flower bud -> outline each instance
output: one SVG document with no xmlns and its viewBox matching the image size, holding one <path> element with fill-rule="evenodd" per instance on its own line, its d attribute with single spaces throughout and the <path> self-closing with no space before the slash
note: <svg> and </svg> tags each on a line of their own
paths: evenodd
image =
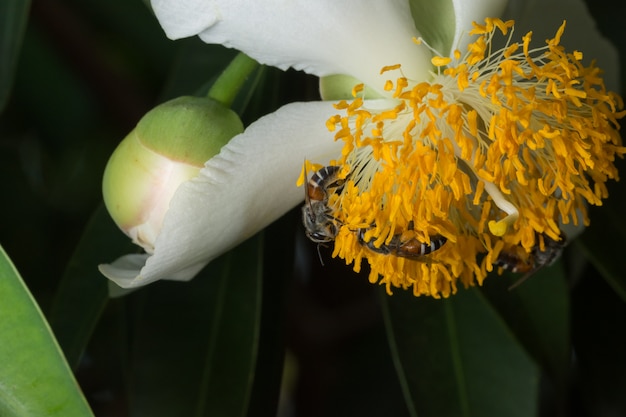
<svg viewBox="0 0 626 417">
<path fill-rule="evenodd" d="M 180 184 L 196 176 L 206 161 L 215 156 L 230 139 L 243 131 L 243 125 L 236 113 L 211 99 L 185 96 L 163 103 L 146 114 L 112 154 L 105 169 L 103 180 L 103 194 L 106 207 L 118 227 L 149 253 L 153 253 L 154 245 L 170 202 Z"/>
</svg>

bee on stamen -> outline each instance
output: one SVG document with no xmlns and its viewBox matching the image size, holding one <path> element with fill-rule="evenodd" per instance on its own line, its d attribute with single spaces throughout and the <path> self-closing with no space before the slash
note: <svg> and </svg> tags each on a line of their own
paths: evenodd
<svg viewBox="0 0 626 417">
<path fill-rule="evenodd" d="M 497 266 L 514 273 L 524 273 L 525 275 L 520 278 L 509 287 L 510 291 L 524 282 L 533 275 L 543 268 L 551 265 L 560 257 L 567 242 L 565 235 L 561 231 L 561 239 L 557 241 L 544 234 L 537 235 L 537 242 L 531 251 L 527 260 L 522 259 L 519 255 L 511 251 L 501 251 L 498 257 L 494 263 Z M 542 250 L 539 241 L 542 237 L 544 244 L 544 249 Z"/>
<path fill-rule="evenodd" d="M 338 178 L 340 168 L 336 166 L 328 166 L 322 168 L 313 174 L 307 182 L 305 190 L 305 204 L 302 209 L 303 221 L 306 236 L 315 243 L 327 243 L 333 241 L 336 237 L 339 231 L 340 221 L 332 215 L 332 209 L 328 206 L 329 194 L 329 190 L 343 186 L 345 179 Z M 305 178 L 309 178 L 308 177 L 305 166 Z"/>
<path fill-rule="evenodd" d="M 525 273 L 529 272 L 533 269 L 533 265 L 529 259 L 522 259 L 522 257 L 516 253 L 512 251 L 506 251 L 502 250 L 494 263 L 495 267 L 496 266 L 513 273 Z"/>
<path fill-rule="evenodd" d="M 402 233 L 394 234 L 388 244 L 381 244 L 378 248 L 374 243 L 375 239 L 365 241 L 365 233 L 369 230 L 364 228 L 357 230 L 359 243 L 374 252 L 385 255 L 391 255 L 414 260 L 418 260 L 442 248 L 448 239 L 440 235 L 431 236 L 429 243 L 422 242 L 415 238 L 406 239 L 402 240 Z M 413 223 L 412 220 L 409 224 L 408 230 L 413 230 Z"/>
</svg>

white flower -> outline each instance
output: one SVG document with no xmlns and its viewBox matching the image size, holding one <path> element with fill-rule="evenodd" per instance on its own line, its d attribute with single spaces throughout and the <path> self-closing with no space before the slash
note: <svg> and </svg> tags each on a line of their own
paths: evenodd
<svg viewBox="0 0 626 417">
<path fill-rule="evenodd" d="M 353 0 L 349 1 L 311 0 L 152 0 L 153 9 L 168 37 L 175 39 L 197 35 L 204 41 L 238 49 L 261 63 L 284 69 L 292 67 L 319 76 L 339 74 L 352 76 L 376 91 L 383 97 L 391 97 L 383 87 L 388 77 L 379 75 L 384 66 L 400 64 L 404 76 L 413 81 L 430 80 L 432 52 L 426 47 L 416 45 L 414 38 L 422 37 L 441 53 L 448 55 L 470 42 L 467 32 L 475 21 L 483 21 L 485 17 L 515 18 L 520 32 L 546 30 L 545 40 L 566 18 L 576 29 L 566 33 L 563 43 L 584 52 L 586 44 L 604 69 L 616 67 L 616 57 L 608 44 L 593 29 L 593 23 L 580 1 L 552 0 L 533 5 L 520 1 L 507 4 L 505 0 L 453 0 L 444 4 L 451 13 L 429 13 L 433 6 L 427 2 L 414 2 L 415 10 L 423 9 L 423 14 L 414 22 L 408 1 Z M 189 280 L 210 261 L 262 229 L 301 201 L 304 193 L 295 184 L 305 158 L 322 164 L 337 157 L 342 146 L 326 128 L 325 122 L 337 112 L 332 102 L 291 103 L 254 123 L 224 147 L 219 155 L 209 160 L 198 176 L 180 186 L 173 198 L 151 255 L 127 255 L 110 264 L 100 266 L 101 272 L 122 287 L 131 288 L 162 279 Z M 606 83 L 615 89 L 614 79 Z"/>
</svg>

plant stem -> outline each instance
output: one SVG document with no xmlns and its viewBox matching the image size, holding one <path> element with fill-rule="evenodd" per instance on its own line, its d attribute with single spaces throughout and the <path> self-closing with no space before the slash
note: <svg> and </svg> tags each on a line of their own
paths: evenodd
<svg viewBox="0 0 626 417">
<path fill-rule="evenodd" d="M 231 62 L 220 75 L 209 90 L 207 96 L 223 104 L 228 107 L 230 107 L 238 93 L 244 84 L 248 76 L 258 67 L 258 63 L 243 53 L 239 53 Z"/>
</svg>

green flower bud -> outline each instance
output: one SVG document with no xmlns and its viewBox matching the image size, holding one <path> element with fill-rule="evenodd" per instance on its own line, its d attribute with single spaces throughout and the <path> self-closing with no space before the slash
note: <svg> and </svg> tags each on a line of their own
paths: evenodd
<svg viewBox="0 0 626 417">
<path fill-rule="evenodd" d="M 196 176 L 207 160 L 216 155 L 231 138 L 243 131 L 243 125 L 236 113 L 210 98 L 190 97 L 180 97 L 157 106 L 144 116 L 133 131 L 121 142 L 108 161 L 103 178 L 103 193 L 105 205 L 116 224 L 137 244 L 143 247 L 148 253 L 152 252 L 170 201 L 180 184 Z"/>
</svg>

